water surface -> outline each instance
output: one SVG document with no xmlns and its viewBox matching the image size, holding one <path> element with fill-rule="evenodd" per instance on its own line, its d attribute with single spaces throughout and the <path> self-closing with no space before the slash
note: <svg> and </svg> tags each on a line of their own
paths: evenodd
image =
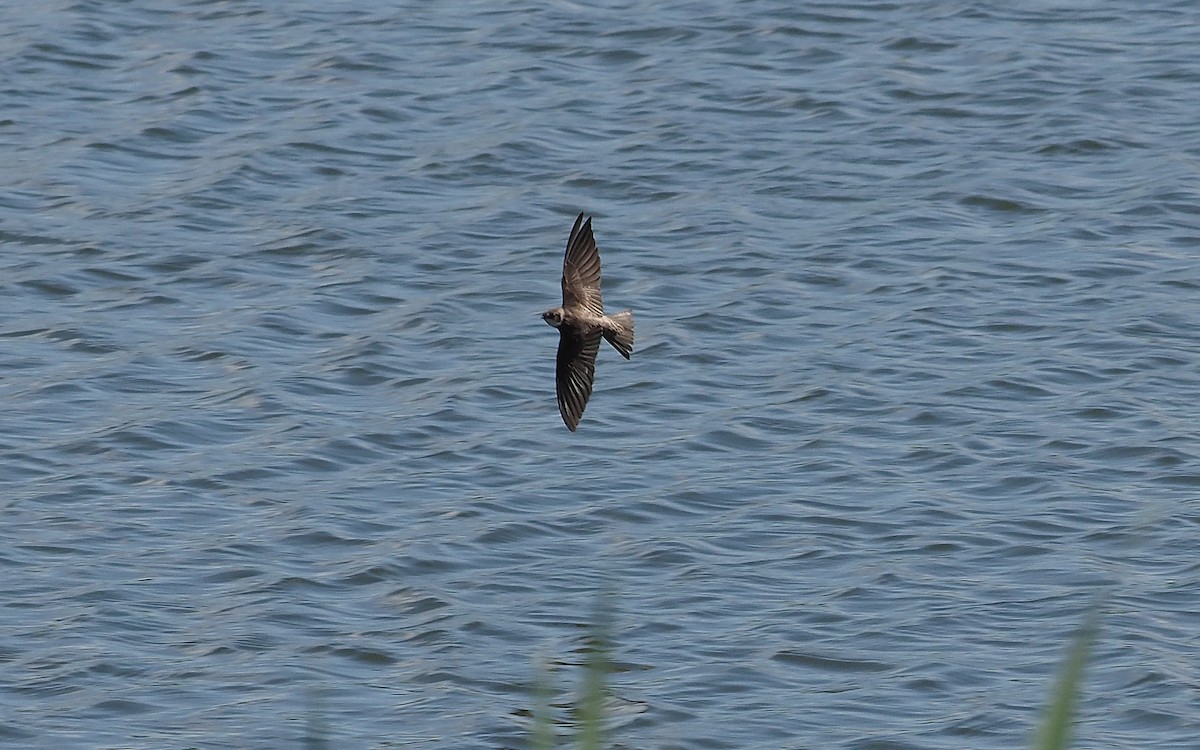
<svg viewBox="0 0 1200 750">
<path fill-rule="evenodd" d="M 1106 611 L 1081 707 L 1078 748 L 1188 747 L 1200 733 L 1197 667 L 1200 321 L 1196 19 L 1191 4 L 792 3 L 761 1 L 722 6 L 447 3 L 403 10 L 386 3 L 55 3 L 1 10 L 0 167 L 0 393 L 5 409 L 0 438 L 0 740 L 22 747 L 525 747 L 536 660 L 550 661 L 563 691 L 574 687 L 596 596 L 614 593 L 613 739 L 622 746 L 665 748 L 1010 748 L 1025 745 L 1072 632 L 1098 599 Z M 553 402 L 554 333 L 535 314 L 555 304 L 565 237 L 578 210 L 594 214 L 609 307 L 637 311 L 634 360 L 601 351 L 596 390 L 578 434 L 565 431 Z"/>
</svg>

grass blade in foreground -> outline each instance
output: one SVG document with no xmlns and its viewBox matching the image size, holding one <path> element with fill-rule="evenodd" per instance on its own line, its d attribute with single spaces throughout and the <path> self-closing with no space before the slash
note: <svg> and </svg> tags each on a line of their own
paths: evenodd
<svg viewBox="0 0 1200 750">
<path fill-rule="evenodd" d="M 1089 615 L 1083 626 L 1075 637 L 1066 660 L 1061 669 L 1058 681 L 1045 712 L 1034 746 L 1035 750 L 1066 750 L 1069 744 L 1071 727 L 1074 718 L 1075 708 L 1080 691 L 1083 673 L 1099 628 L 1099 608 L 1095 608 Z"/>
<path fill-rule="evenodd" d="M 534 691 L 535 695 L 535 704 L 533 712 L 533 729 L 530 744 L 531 750 L 553 750 L 555 743 L 556 734 L 552 712 L 553 691 L 552 680 L 553 676 L 549 662 L 545 661 L 539 669 Z"/>
<path fill-rule="evenodd" d="M 608 693 L 607 676 L 610 671 L 610 597 L 601 597 L 597 604 L 597 610 L 587 630 L 581 687 L 574 708 L 577 747 L 581 750 L 601 750 L 605 743 L 605 704 Z M 552 671 L 547 663 L 538 671 L 530 746 L 531 750 L 552 750 L 558 740 L 553 713 Z"/>
<path fill-rule="evenodd" d="M 600 750 L 604 740 L 604 706 L 607 693 L 607 675 L 609 671 L 609 622 L 606 612 L 610 612 L 608 597 L 601 597 L 589 631 L 587 659 L 584 666 L 583 686 L 578 705 L 579 719 L 578 747 L 582 750 Z"/>
</svg>

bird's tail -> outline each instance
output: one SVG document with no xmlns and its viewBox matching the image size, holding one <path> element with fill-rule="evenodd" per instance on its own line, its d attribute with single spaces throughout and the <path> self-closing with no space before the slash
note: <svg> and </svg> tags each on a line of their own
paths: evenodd
<svg viewBox="0 0 1200 750">
<path fill-rule="evenodd" d="M 634 327 L 633 314 L 631 310 L 626 310 L 608 317 L 603 332 L 604 338 L 628 360 L 632 352 L 634 340 Z"/>
</svg>

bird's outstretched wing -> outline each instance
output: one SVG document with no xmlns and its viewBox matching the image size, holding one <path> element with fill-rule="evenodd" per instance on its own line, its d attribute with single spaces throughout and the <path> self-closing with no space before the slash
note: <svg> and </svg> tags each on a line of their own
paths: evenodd
<svg viewBox="0 0 1200 750">
<path fill-rule="evenodd" d="M 556 377 L 557 400 L 561 416 L 569 430 L 575 431 L 580 420 L 592 391 L 595 369 L 595 362 L 601 337 L 599 332 L 581 337 L 576 331 L 564 327 L 560 330 L 560 341 L 557 354 Z"/>
<path fill-rule="evenodd" d="M 603 306 L 600 288 L 601 278 L 601 264 L 599 254 L 593 236 L 590 217 L 584 222 L 582 211 L 577 218 L 570 234 L 565 255 L 562 280 L 563 308 L 582 306 L 597 315 L 603 315 Z"/>
</svg>

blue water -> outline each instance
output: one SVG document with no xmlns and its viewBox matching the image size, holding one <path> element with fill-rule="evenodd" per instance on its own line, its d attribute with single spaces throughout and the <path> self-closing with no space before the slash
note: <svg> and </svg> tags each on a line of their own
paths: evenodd
<svg viewBox="0 0 1200 750">
<path fill-rule="evenodd" d="M 1200 20 L 1192 3 L 846 3 L 613 4 L 220 2 L 17 4 L 0 10 L 0 745 L 33 748 L 525 748 L 540 664 L 550 665 L 563 737 L 598 597 L 612 596 L 611 740 L 619 747 L 901 750 L 1026 747 L 1074 631 L 1097 606 L 1102 622 L 1080 703 L 1076 748 L 1188 748 L 1200 738 L 1200 276 Z M 562 248 L 577 211 L 593 214 L 608 307 L 637 312 L 634 359 L 601 350 L 595 392 L 577 434 L 564 429 L 553 400 L 554 333 L 536 314 L 558 303 Z"/>
</svg>

